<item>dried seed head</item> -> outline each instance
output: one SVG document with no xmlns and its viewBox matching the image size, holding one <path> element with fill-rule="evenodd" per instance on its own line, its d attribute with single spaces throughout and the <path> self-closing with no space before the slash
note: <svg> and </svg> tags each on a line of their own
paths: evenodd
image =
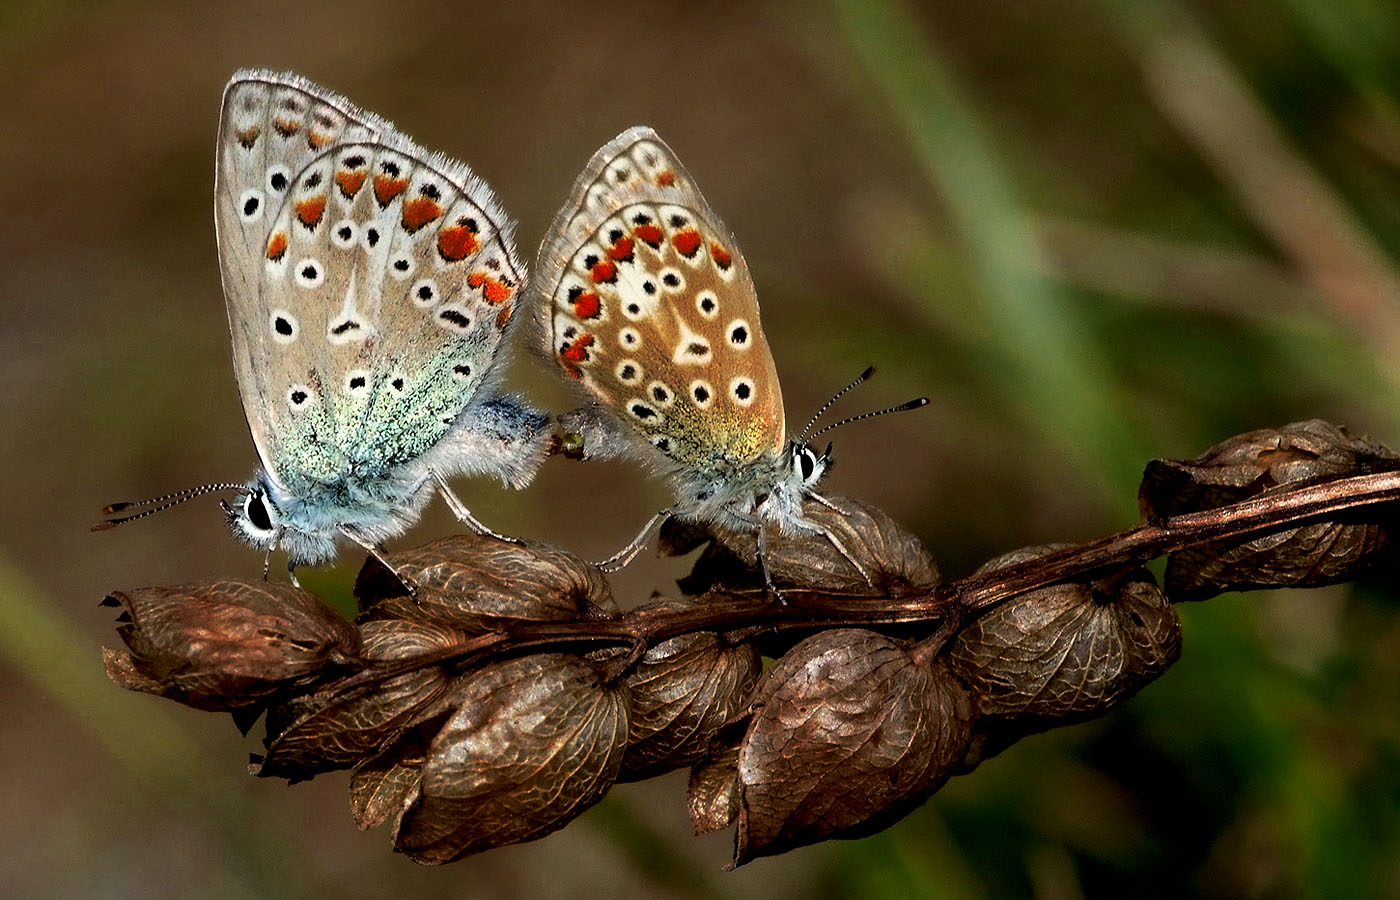
<svg viewBox="0 0 1400 900">
<path fill-rule="evenodd" d="M 330 679 L 357 665 L 360 643 L 356 629 L 314 596 L 284 583 L 220 581 L 172 587 L 153 587 L 112 593 L 102 603 L 123 608 L 118 631 L 127 649 L 104 652 L 109 677 L 129 689 L 158 694 L 204 710 L 232 710 L 259 705 L 284 692 L 320 679 Z"/>
<path fill-rule="evenodd" d="M 408 598 L 401 582 L 372 558 L 367 561 L 356 582 L 356 595 L 367 616 L 432 620 L 475 633 L 491 630 L 493 617 L 551 620 L 601 618 L 617 611 L 608 584 L 594 566 L 558 548 L 534 542 L 511 543 L 480 535 L 462 534 L 436 540 L 419 547 L 386 555 L 397 571 L 417 585 L 415 595 Z"/>
<path fill-rule="evenodd" d="M 970 699 L 942 661 L 917 658 L 904 643 L 864 629 L 839 629 L 820 633 L 799 643 L 766 673 L 758 692 L 761 700 L 744 737 L 738 761 L 741 802 L 735 864 L 834 837 L 854 837 L 879 831 L 918 805 L 947 778 L 966 753 L 971 733 Z"/>
<path fill-rule="evenodd" d="M 581 657 L 563 654 L 539 654 L 490 664 L 459 679 L 450 702 L 456 709 L 428 746 L 418 786 L 407 795 L 395 826 L 394 847 L 421 863 L 442 864 L 475 852 L 541 837 L 559 828 L 602 797 L 617 777 L 627 742 L 627 690 L 621 685 L 603 685 L 593 664 Z"/>
<path fill-rule="evenodd" d="M 1400 458 L 1386 447 L 1351 437 L 1346 430 L 1318 419 L 1239 435 L 1217 445 L 1193 461 L 1154 460 L 1146 467 L 1138 502 L 1149 520 L 1212 508 L 1331 479 L 1400 469 Z M 1269 532 L 1252 538 L 1208 542 L 1170 555 L 1165 578 L 1167 593 L 1175 601 L 1206 599 L 1224 591 L 1279 587 L 1313 587 L 1349 580 L 1377 560 L 1388 545 L 1394 517 L 1384 508 L 1370 507 Z"/>
<path fill-rule="evenodd" d="M 334 683 L 317 692 L 304 694 L 268 711 L 266 753 L 254 767 L 254 775 L 298 780 L 308 778 L 320 772 L 356 765 L 416 726 L 443 713 L 440 701 L 449 688 L 450 678 L 441 666 L 431 665 L 351 689 Z M 386 620 L 365 622 L 361 626 L 365 659 L 375 662 L 401 662 L 463 646 L 468 638 L 461 632 L 432 623 Z"/>
<path fill-rule="evenodd" d="M 978 616 L 955 636 L 946 651 L 950 664 L 971 693 L 979 713 L 978 731 L 995 733 L 976 758 L 988 757 L 1020 736 L 1102 714 L 1163 673 L 1181 654 L 1181 629 L 1176 614 L 1146 569 L 1139 569 L 1096 581 L 1058 584 L 1016 596 Z M 1059 549 L 1059 544 L 1015 550 L 983 566 L 978 572 L 998 570 Z"/>
<path fill-rule="evenodd" d="M 820 532 L 785 535 L 770 527 L 767 538 L 767 568 L 779 587 L 884 596 L 905 596 L 925 592 L 939 582 L 938 568 L 922 544 L 881 511 L 849 498 L 829 496 L 826 504 L 809 500 L 804 507 L 805 519 L 840 542 L 840 550 L 826 534 Z M 762 586 L 762 580 L 756 576 L 758 541 L 756 533 L 715 533 L 717 540 L 704 554 L 683 586 L 687 593 L 698 594 L 711 587 Z M 675 530 L 668 539 L 677 547 L 694 547 L 694 535 Z M 855 560 L 870 574 L 873 585 L 850 563 Z"/>
<path fill-rule="evenodd" d="M 622 780 L 637 780 L 690 765 L 703 757 L 720 726 L 741 711 L 762 669 L 758 651 L 750 644 L 726 645 L 712 632 L 692 632 L 653 646 L 625 678 L 631 697 L 629 744 L 624 760 Z M 666 599 L 651 602 L 634 612 L 694 607 L 692 602 Z"/>
</svg>

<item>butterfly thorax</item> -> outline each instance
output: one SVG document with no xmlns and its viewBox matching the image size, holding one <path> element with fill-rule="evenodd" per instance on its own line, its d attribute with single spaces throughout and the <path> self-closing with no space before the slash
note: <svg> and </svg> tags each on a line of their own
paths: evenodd
<svg viewBox="0 0 1400 900">
<path fill-rule="evenodd" d="M 229 510 L 230 525 L 237 537 L 262 550 L 274 546 L 286 552 L 293 564 L 320 564 L 335 557 L 337 541 L 347 529 L 374 544 L 402 533 L 413 523 L 432 490 L 423 477 L 414 482 L 399 476 L 386 475 L 375 479 L 349 477 L 330 482 L 302 483 L 292 491 L 260 471 L 245 487 Z"/>
<path fill-rule="evenodd" d="M 672 478 L 677 493 L 676 512 L 683 518 L 715 525 L 732 531 L 749 532 L 763 524 L 776 526 L 782 533 L 789 534 L 803 530 L 803 502 L 813 491 L 831 464 L 829 456 L 816 454 L 803 444 L 790 440 L 781 450 L 765 452 L 755 459 L 724 465 L 721 460 L 701 470 L 675 473 Z"/>
</svg>

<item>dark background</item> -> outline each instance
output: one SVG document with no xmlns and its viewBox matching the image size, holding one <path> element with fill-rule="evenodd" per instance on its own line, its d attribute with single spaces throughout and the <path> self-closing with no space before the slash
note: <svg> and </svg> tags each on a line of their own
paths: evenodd
<svg viewBox="0 0 1400 900">
<path fill-rule="evenodd" d="M 856 411 L 927 392 L 930 408 L 842 430 L 829 488 L 882 506 L 925 540 L 951 577 L 1024 543 L 1085 540 L 1134 524 L 1136 479 L 1151 456 L 1188 457 L 1240 430 L 1321 416 L 1388 443 L 1400 443 L 1400 105 L 1400 10 L 1387 0 L 1241 0 L 1225 3 L 1036 0 L 1032 2 L 607 4 L 368 2 L 197 4 L 136 1 L 0 5 L 0 563 L 1 893 L 33 898 L 566 897 L 1400 897 L 1400 614 L 1389 568 L 1359 586 L 1231 596 L 1184 608 L 1185 656 L 1169 674 L 1107 719 L 1027 740 L 946 789 L 890 831 L 724 872 L 729 836 L 689 837 L 680 774 L 620 789 L 557 836 L 430 871 L 390 854 L 385 833 L 354 830 L 342 774 L 293 787 L 245 775 L 246 741 L 222 718 L 118 690 L 102 677 L 98 646 L 114 642 L 107 590 L 220 576 L 256 578 L 262 559 L 230 539 L 211 499 L 111 533 L 87 533 L 101 503 L 248 475 L 256 463 L 231 375 L 210 210 L 214 140 L 221 89 L 238 66 L 292 68 L 390 118 L 425 145 L 468 160 L 520 221 L 518 240 L 527 259 L 589 154 L 628 124 L 651 123 L 675 148 L 737 237 L 756 279 L 791 418 L 798 421 L 869 362 L 881 372 L 844 407 Z M 619 547 L 667 495 L 632 466 L 551 461 L 529 491 L 510 495 L 483 481 L 461 485 L 470 507 L 489 524 L 601 558 Z M 645 558 L 616 580 L 619 598 L 637 603 L 684 569 Z M 563 406 L 553 375 L 522 357 L 512 379 L 542 403 Z M 345 605 L 357 557 L 304 577 L 308 585 Z M 456 527 L 438 504 L 406 541 L 423 541 Z"/>
</svg>

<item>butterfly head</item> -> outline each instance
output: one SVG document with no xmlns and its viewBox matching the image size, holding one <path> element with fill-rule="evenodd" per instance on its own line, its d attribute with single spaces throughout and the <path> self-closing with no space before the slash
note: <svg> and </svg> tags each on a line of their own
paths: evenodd
<svg viewBox="0 0 1400 900">
<path fill-rule="evenodd" d="M 827 447 L 819 453 L 811 446 L 796 439 L 788 442 L 784 457 L 787 461 L 788 481 L 802 492 L 811 492 L 826 475 L 833 463 L 831 456 L 832 444 L 828 443 Z"/>
</svg>

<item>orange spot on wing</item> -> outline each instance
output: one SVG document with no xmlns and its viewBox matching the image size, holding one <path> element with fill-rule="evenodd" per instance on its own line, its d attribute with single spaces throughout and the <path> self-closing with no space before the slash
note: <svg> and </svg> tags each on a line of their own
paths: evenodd
<svg viewBox="0 0 1400 900">
<path fill-rule="evenodd" d="M 694 256 L 701 244 L 702 240 L 698 230 L 691 228 L 674 234 L 671 240 L 674 247 L 683 256 L 687 258 Z"/>
<path fill-rule="evenodd" d="M 596 283 L 612 283 L 616 278 L 616 264 L 609 260 L 605 260 L 598 263 L 593 266 L 590 273 L 592 280 Z"/>
<path fill-rule="evenodd" d="M 381 207 L 387 206 L 393 199 L 405 191 L 409 181 L 405 178 L 396 178 L 384 175 L 379 175 L 374 177 L 374 192 L 378 202 Z"/>
<path fill-rule="evenodd" d="M 503 303 L 511 297 L 514 291 L 512 287 L 499 279 L 487 278 L 483 295 L 487 303 L 496 304 Z"/>
<path fill-rule="evenodd" d="M 614 260 L 621 262 L 630 261 L 633 257 L 634 243 L 631 237 L 624 236 L 618 239 L 609 250 L 609 256 Z"/>
<path fill-rule="evenodd" d="M 721 269 L 725 270 L 729 269 L 732 264 L 732 255 L 723 247 L 717 243 L 711 243 L 711 255 L 715 262 Z"/>
<path fill-rule="evenodd" d="M 667 169 L 657 174 L 655 178 L 656 184 L 663 187 L 673 187 L 676 181 L 676 176 L 674 171 Z"/>
<path fill-rule="evenodd" d="M 483 297 L 488 303 L 495 304 L 503 303 L 513 295 L 515 287 L 504 280 L 491 277 L 485 271 L 478 270 L 468 274 L 467 283 L 470 288 L 483 288 Z"/>
<path fill-rule="evenodd" d="M 277 232 L 270 238 L 267 246 L 266 255 L 269 260 L 274 261 L 279 261 L 285 254 L 288 244 L 288 236 L 283 232 Z"/>
<path fill-rule="evenodd" d="M 324 134 L 316 131 L 313 129 L 308 131 L 307 141 L 310 149 L 317 150 L 328 144 L 332 139 L 332 135 Z"/>
<path fill-rule="evenodd" d="M 475 233 L 464 225 L 454 225 L 443 229 L 440 233 L 437 244 L 439 254 L 445 261 L 452 262 L 459 261 L 476 252 L 480 245 Z"/>
<path fill-rule="evenodd" d="M 288 138 L 297 132 L 301 126 L 298 121 L 286 119 L 276 119 L 273 123 L 275 130 L 284 138 Z"/>
<path fill-rule="evenodd" d="M 504 329 L 511 315 L 512 309 L 508 304 L 501 308 L 496 317 L 496 327 L 499 329 Z"/>
<path fill-rule="evenodd" d="M 589 357 L 588 348 L 594 344 L 594 338 L 589 332 L 580 335 L 574 340 L 565 345 L 561 350 L 561 356 L 565 359 L 575 363 L 588 361 Z"/>
<path fill-rule="evenodd" d="M 295 205 L 295 210 L 298 220 L 309 229 L 314 229 L 320 222 L 323 216 L 327 200 L 326 195 L 322 194 L 299 201 Z"/>
<path fill-rule="evenodd" d="M 408 232 L 413 233 L 442 214 L 442 207 L 429 197 L 420 196 L 404 204 L 402 216 L 402 225 Z"/>
<path fill-rule="evenodd" d="M 590 291 L 581 294 L 573 300 L 573 309 L 576 316 L 581 319 L 590 319 L 597 318 L 601 310 L 600 296 L 595 292 Z"/>
<path fill-rule="evenodd" d="M 353 199 L 363 185 L 367 177 L 367 173 L 362 171 L 356 172 L 341 170 L 335 174 L 335 181 L 344 197 L 348 199 Z"/>
<path fill-rule="evenodd" d="M 588 349 L 594 342 L 593 336 L 588 333 L 584 333 L 562 347 L 559 353 L 562 365 L 571 377 L 582 378 L 582 373 L 578 364 L 588 362 L 590 358 Z"/>
<path fill-rule="evenodd" d="M 260 126 L 254 125 L 244 130 L 236 132 L 236 137 L 239 143 L 243 148 L 251 150 L 255 145 L 261 131 Z"/>
<path fill-rule="evenodd" d="M 634 230 L 635 235 L 650 246 L 654 248 L 658 247 L 663 237 L 663 232 L 660 226 L 653 223 L 638 225 Z"/>
</svg>

